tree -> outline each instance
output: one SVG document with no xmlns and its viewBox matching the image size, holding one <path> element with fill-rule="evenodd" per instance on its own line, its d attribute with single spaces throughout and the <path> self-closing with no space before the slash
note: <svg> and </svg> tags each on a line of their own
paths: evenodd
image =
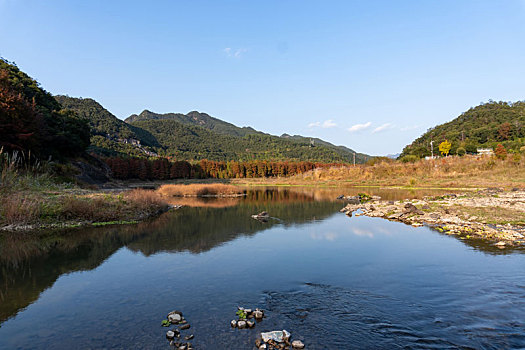
<svg viewBox="0 0 525 350">
<path fill-rule="evenodd" d="M 506 159 L 507 155 L 507 151 L 506 150 L 502 144 L 498 144 L 496 147 L 495 152 L 495 154 L 497 158 L 502 160 Z"/>
<path fill-rule="evenodd" d="M 439 149 L 440 153 L 444 156 L 448 156 L 449 153 L 452 146 L 452 144 L 448 141 L 446 140 L 441 143 L 440 142 Z"/>
<path fill-rule="evenodd" d="M 499 139 L 502 141 L 508 140 L 510 135 L 511 128 L 511 124 L 508 122 L 506 122 L 501 124 L 498 130 Z"/>
<path fill-rule="evenodd" d="M 466 152 L 466 149 L 462 147 L 458 147 L 456 151 L 456 154 L 459 156 L 464 156 Z"/>
</svg>

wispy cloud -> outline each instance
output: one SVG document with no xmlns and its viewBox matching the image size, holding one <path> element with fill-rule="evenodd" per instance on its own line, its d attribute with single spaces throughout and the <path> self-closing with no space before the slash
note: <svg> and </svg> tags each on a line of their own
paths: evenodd
<svg viewBox="0 0 525 350">
<path fill-rule="evenodd" d="M 393 128 L 394 126 L 390 123 L 385 123 L 375 128 L 372 132 L 373 133 L 381 132 L 382 131 Z"/>
<path fill-rule="evenodd" d="M 356 124 L 347 129 L 350 132 L 355 132 L 369 128 L 371 126 L 371 122 L 366 122 L 368 123 L 360 124 Z"/>
<path fill-rule="evenodd" d="M 224 47 L 223 52 L 229 57 L 240 58 L 242 55 L 248 51 L 246 48 L 243 48 L 233 49 L 229 47 L 225 48 Z"/>
<path fill-rule="evenodd" d="M 334 121 L 330 119 L 331 120 L 326 120 L 323 122 L 315 122 L 308 124 L 308 127 L 311 128 L 317 127 L 326 128 L 332 128 L 337 126 L 337 125 Z"/>
</svg>

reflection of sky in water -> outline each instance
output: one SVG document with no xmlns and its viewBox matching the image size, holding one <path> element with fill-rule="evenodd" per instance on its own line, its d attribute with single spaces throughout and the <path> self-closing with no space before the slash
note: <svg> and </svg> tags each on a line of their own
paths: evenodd
<svg viewBox="0 0 525 350">
<path fill-rule="evenodd" d="M 465 346 L 484 347 L 511 347 L 523 339 L 517 336 L 524 327 L 525 254 L 491 255 L 477 250 L 454 237 L 442 235 L 425 227 L 415 228 L 399 223 L 365 217 L 348 217 L 337 211 L 341 206 L 332 204 L 325 208 L 329 214 L 312 219 L 302 207 L 289 216 L 285 209 L 267 207 L 284 219 L 282 224 L 258 223 L 248 215 L 262 208 L 237 209 L 225 208 L 202 212 L 190 208 L 175 215 L 162 226 L 148 225 L 149 234 L 139 236 L 104 257 L 103 246 L 96 246 L 85 259 L 96 262 L 99 255 L 101 260 L 90 269 L 63 274 L 30 305 L 0 327 L 0 348 L 164 348 L 166 344 L 160 321 L 171 310 L 180 308 L 191 322 L 197 348 L 251 348 L 258 331 L 285 328 L 300 336 L 310 348 L 323 348 L 322 343 L 338 349 L 344 343 L 357 347 L 390 348 L 394 346 L 419 347 L 418 340 L 433 341 L 436 348 Z M 266 307 L 269 317 L 261 327 L 241 333 L 228 327 L 237 305 Z M 211 221 L 211 213 L 230 213 L 241 225 L 219 227 L 220 221 Z M 201 214 L 192 218 L 203 224 L 183 231 L 180 225 L 191 217 L 193 211 Z M 213 237 L 217 243 L 202 250 L 196 250 Z M 54 266 L 54 270 L 66 270 L 66 261 Z M 33 268 L 34 280 L 40 278 Z M 303 217 L 293 221 L 294 215 Z"/>
</svg>

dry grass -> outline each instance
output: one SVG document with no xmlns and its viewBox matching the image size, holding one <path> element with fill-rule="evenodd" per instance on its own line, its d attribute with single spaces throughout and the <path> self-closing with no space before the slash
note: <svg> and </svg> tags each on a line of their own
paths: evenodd
<svg viewBox="0 0 525 350">
<path fill-rule="evenodd" d="M 525 156 L 517 157 L 510 156 L 505 160 L 500 160 L 490 157 L 463 156 L 465 157 L 450 157 L 431 160 L 421 160 L 414 163 L 390 162 L 383 162 L 373 165 L 364 165 L 328 168 L 318 169 L 286 179 L 277 179 L 264 182 L 269 184 L 273 182 L 295 184 L 330 183 L 364 186 L 395 186 L 448 188 L 453 187 L 525 187 Z M 265 180 L 256 179 L 251 182 L 261 182 Z"/>
<path fill-rule="evenodd" d="M 157 208 L 157 210 L 161 209 L 167 205 L 167 203 L 157 192 L 149 190 L 139 189 L 134 189 L 123 194 L 123 198 L 128 202 L 135 206 L 139 210 L 147 211 L 152 209 L 150 208 Z"/>
<path fill-rule="evenodd" d="M 38 219 L 41 211 L 41 200 L 38 198 L 16 194 L 11 195 L 2 198 L 2 202 L 0 205 L 0 223 L 4 222 L 9 225 L 14 224 L 18 224 L 22 225 L 30 223 Z"/>
<path fill-rule="evenodd" d="M 179 185 L 173 184 L 163 185 L 156 191 L 163 196 L 181 196 L 179 197 L 188 196 L 213 196 L 224 197 L 241 195 L 245 192 L 237 186 L 215 183 L 211 184 L 199 184 Z"/>
</svg>

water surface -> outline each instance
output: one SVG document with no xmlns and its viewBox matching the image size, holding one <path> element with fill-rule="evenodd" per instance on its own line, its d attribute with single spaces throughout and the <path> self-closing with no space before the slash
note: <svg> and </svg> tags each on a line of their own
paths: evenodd
<svg viewBox="0 0 525 350">
<path fill-rule="evenodd" d="M 417 228 L 376 218 L 348 217 L 338 212 L 344 203 L 332 200 L 334 194 L 309 189 L 251 191 L 246 198 L 229 201 L 203 201 L 200 206 L 183 208 L 138 225 L 73 230 L 65 234 L 49 233 L 39 237 L 12 234 L 1 236 L 0 245 L 0 349 L 170 349 L 159 322 L 173 309 L 180 309 L 190 322 L 196 349 L 252 349 L 258 332 L 285 328 L 306 344 L 308 349 L 332 349 L 461 348 L 508 349 L 525 347 L 525 257 L 522 250 L 501 250 L 480 241 L 463 240 L 441 234 L 426 227 Z M 234 318 L 237 305 L 264 308 L 268 317 L 253 330 L 230 329 L 229 321 Z M 265 209 L 275 218 L 266 223 L 256 221 L 249 216 Z"/>
</svg>

